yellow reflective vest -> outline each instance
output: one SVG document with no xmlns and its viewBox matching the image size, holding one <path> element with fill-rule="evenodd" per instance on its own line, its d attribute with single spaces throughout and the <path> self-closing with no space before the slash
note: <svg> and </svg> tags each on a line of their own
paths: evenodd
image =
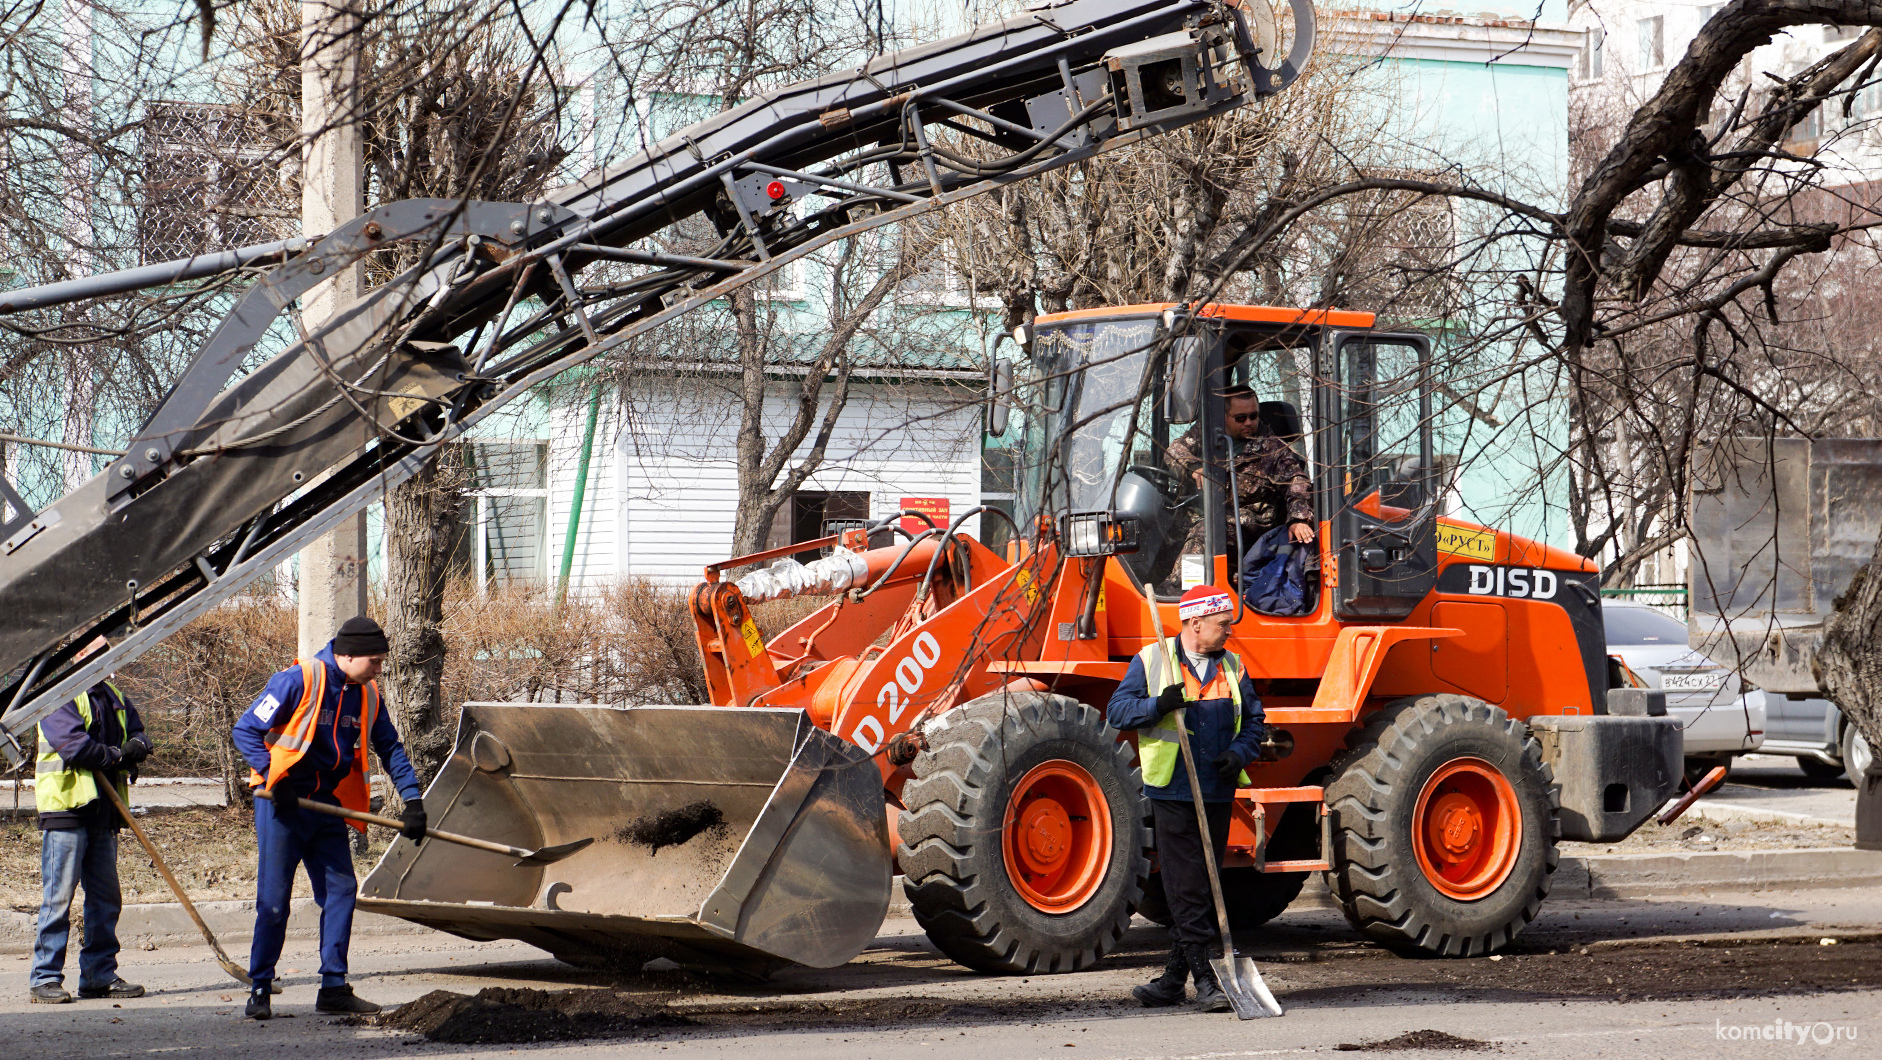
<svg viewBox="0 0 1882 1060">
<path fill-rule="evenodd" d="M 1173 637 L 1146 647 L 1137 656 L 1143 665 L 1147 691 L 1153 698 L 1171 683 L 1170 674 L 1181 674 L 1185 701 L 1190 703 L 1214 699 L 1230 699 L 1234 705 L 1234 731 L 1238 736 L 1242 721 L 1240 684 L 1243 674 L 1242 660 L 1233 652 L 1224 652 L 1207 688 L 1201 686 L 1195 674 L 1178 660 L 1178 640 Z M 1138 730 L 1138 750 L 1143 779 L 1147 786 L 1160 787 L 1168 785 L 1173 778 L 1175 766 L 1180 757 L 1180 747 L 1174 713 L 1161 717 L 1154 727 Z M 1252 782 L 1244 770 L 1238 778 L 1239 785 L 1246 787 Z"/>
<path fill-rule="evenodd" d="M 40 728 L 35 773 L 35 801 L 39 813 L 72 811 L 86 805 L 100 797 L 93 770 L 67 767 Z M 120 746 L 128 742 L 128 714 L 123 706 L 124 696 L 115 685 L 106 682 L 115 702 L 119 731 L 123 735 Z M 88 690 L 75 696 L 74 703 L 84 725 L 88 729 L 95 718 Z M 120 795 L 128 804 L 129 784 L 124 774 L 119 772 L 117 786 Z"/>
</svg>

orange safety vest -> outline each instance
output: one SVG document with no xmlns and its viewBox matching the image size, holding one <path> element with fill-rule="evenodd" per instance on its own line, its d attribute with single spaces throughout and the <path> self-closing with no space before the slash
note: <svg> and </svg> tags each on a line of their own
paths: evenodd
<svg viewBox="0 0 1882 1060">
<path fill-rule="evenodd" d="M 303 679 L 303 694 L 294 711 L 279 725 L 271 726 L 264 738 L 269 750 L 270 761 L 268 775 L 265 779 L 251 768 L 248 786 L 272 788 L 306 752 L 311 742 L 326 689 L 327 675 L 325 665 L 318 661 L 297 660 Z M 338 784 L 335 791 L 341 806 L 360 812 L 370 812 L 370 793 L 366 778 L 368 774 L 368 743 L 380 704 L 380 694 L 375 680 L 364 686 L 360 734 L 357 741 L 355 766 Z M 348 821 L 352 826 L 363 833 L 366 829 L 363 823 Z"/>
</svg>

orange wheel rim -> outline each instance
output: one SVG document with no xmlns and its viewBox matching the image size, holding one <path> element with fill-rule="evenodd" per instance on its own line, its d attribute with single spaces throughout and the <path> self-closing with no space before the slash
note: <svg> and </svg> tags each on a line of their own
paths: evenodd
<svg viewBox="0 0 1882 1060">
<path fill-rule="evenodd" d="M 1089 899 L 1101 886 L 1110 860 L 1113 838 L 1108 802 L 1096 780 L 1085 768 L 1067 760 L 1052 760 L 1033 767 L 1015 784 L 1010 795 L 1002 829 L 1002 852 L 1008 876 L 1021 897 L 1035 908 L 1050 914 L 1071 911 Z"/>
<path fill-rule="evenodd" d="M 1415 804 L 1412 825 L 1412 845 L 1425 878 L 1443 895 L 1462 901 L 1478 900 L 1494 892 L 1511 874 L 1521 847 L 1521 812 L 1512 785 L 1494 765 L 1477 757 L 1464 757 L 1445 763 L 1428 779 Z"/>
</svg>

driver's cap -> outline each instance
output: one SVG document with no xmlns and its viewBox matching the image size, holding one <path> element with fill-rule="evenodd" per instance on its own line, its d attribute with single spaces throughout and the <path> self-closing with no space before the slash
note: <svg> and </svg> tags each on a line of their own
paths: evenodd
<svg viewBox="0 0 1882 1060">
<path fill-rule="evenodd" d="M 1216 587 L 1203 585 L 1193 587 L 1184 593 L 1179 602 L 1179 619 L 1186 620 L 1234 610 L 1234 600 L 1230 594 Z"/>
</svg>

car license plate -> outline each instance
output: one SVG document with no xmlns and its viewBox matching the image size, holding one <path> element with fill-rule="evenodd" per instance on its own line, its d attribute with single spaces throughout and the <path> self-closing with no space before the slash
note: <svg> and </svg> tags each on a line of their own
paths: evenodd
<svg viewBox="0 0 1882 1060">
<path fill-rule="evenodd" d="M 1719 689 L 1725 684 L 1725 672 L 1701 672 L 1699 673 L 1663 673 L 1661 679 L 1661 688 L 1665 691 L 1711 691 Z"/>
</svg>

